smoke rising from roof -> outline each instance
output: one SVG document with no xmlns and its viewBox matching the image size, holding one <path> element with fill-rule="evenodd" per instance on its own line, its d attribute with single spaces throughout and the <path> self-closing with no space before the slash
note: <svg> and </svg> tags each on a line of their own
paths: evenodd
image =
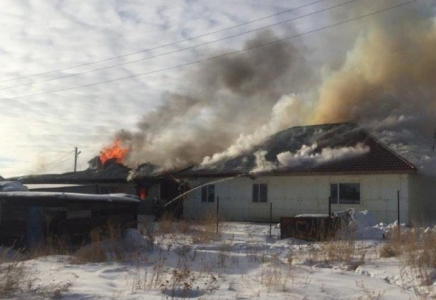
<svg viewBox="0 0 436 300">
<path fill-rule="evenodd" d="M 341 68 L 325 78 L 319 89 L 319 98 L 315 107 L 315 112 L 311 119 L 311 123 L 353 121 L 368 127 L 381 140 L 402 155 L 410 159 L 421 168 L 429 167 L 429 163 L 421 160 L 426 157 L 429 159 L 433 133 L 436 123 L 435 118 L 436 114 L 436 52 L 431 49 L 436 49 L 436 24 L 434 18 L 420 18 L 416 12 L 404 12 L 401 16 L 401 21 L 394 26 L 377 23 L 372 24 L 369 31 L 358 38 L 353 48 L 348 54 L 346 59 Z"/>
<path fill-rule="evenodd" d="M 276 156 L 277 162 L 273 162 L 266 159 L 267 151 L 263 150 L 260 150 L 254 153 L 256 166 L 249 173 L 256 173 L 269 172 L 274 170 L 278 170 L 282 168 L 306 165 L 314 166 L 334 161 L 349 159 L 363 155 L 370 151 L 370 147 L 361 143 L 357 143 L 355 146 L 331 148 L 330 147 L 324 148 L 319 152 L 316 152 L 319 144 L 315 143 L 309 146 L 304 145 L 294 153 L 288 151 L 280 153 Z"/>
<path fill-rule="evenodd" d="M 367 146 L 359 143 L 353 147 L 329 148 L 323 148 L 320 153 L 314 153 L 314 151 L 318 146 L 316 143 L 310 146 L 303 145 L 303 147 L 295 153 L 288 152 L 283 152 L 277 155 L 277 159 L 280 166 L 286 166 L 303 165 L 307 163 L 314 164 L 320 164 L 328 162 L 346 159 L 362 155 L 368 153 L 371 149 Z"/>
<path fill-rule="evenodd" d="M 129 160 L 133 162 L 148 161 L 169 168 L 178 168 L 201 162 L 201 166 L 208 166 L 220 160 L 236 156 L 256 145 L 273 133 L 291 126 L 343 122 L 355 122 L 365 127 L 383 142 L 424 170 L 431 170 L 434 160 L 431 150 L 433 133 L 436 123 L 436 23 L 433 17 L 425 17 L 410 8 L 401 12 L 394 24 L 377 17 L 358 34 L 355 42 L 340 65 L 335 69 L 323 72 L 318 85 L 313 85 L 313 66 L 308 65 L 302 48 L 288 42 L 262 47 L 254 51 L 243 52 L 204 64 L 186 77 L 188 82 L 192 82 L 187 92 L 177 94 L 171 93 L 164 95 L 163 103 L 159 108 L 145 116 L 135 131 L 119 131 L 118 137 L 133 149 Z M 272 40 L 275 36 L 270 32 L 264 32 L 246 42 L 247 46 Z M 284 153 L 281 158 L 283 162 L 289 161 L 290 156 Z M 367 150 L 362 146 L 358 150 Z"/>
<path fill-rule="evenodd" d="M 146 160 L 166 168 L 177 168 L 201 162 L 205 157 L 224 150 L 237 140 L 245 140 L 249 134 L 256 130 L 261 132 L 262 137 L 275 131 L 264 128 L 257 129 L 258 125 L 268 123 L 270 112 L 273 108 L 272 115 L 277 114 L 274 110 L 285 108 L 282 100 L 276 103 L 281 96 L 295 89 L 300 90 L 309 75 L 305 66 L 302 51 L 289 42 L 283 42 L 274 45 L 263 47 L 214 60 L 202 65 L 196 70 L 186 75 L 186 82 L 190 83 L 187 91 L 183 93 L 166 93 L 163 97 L 161 106 L 144 116 L 135 130 L 121 130 L 117 135 L 124 145 L 132 149 L 128 158 L 129 162 L 142 162 Z M 245 48 L 278 39 L 271 31 L 264 31 L 246 42 Z M 235 146 L 235 152 L 240 150 L 252 142 L 245 142 L 241 145 Z M 257 139 L 254 135 L 251 139 Z"/>
</svg>

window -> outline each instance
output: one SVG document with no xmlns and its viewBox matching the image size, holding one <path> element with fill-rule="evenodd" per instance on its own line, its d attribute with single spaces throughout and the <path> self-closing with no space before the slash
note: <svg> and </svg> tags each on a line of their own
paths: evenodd
<svg viewBox="0 0 436 300">
<path fill-rule="evenodd" d="M 215 202 L 215 186 L 213 185 L 206 185 L 202 187 L 201 197 L 201 201 L 204 202 Z"/>
<path fill-rule="evenodd" d="M 255 202 L 267 202 L 267 184 L 253 184 L 252 195 L 252 201 Z"/>
<path fill-rule="evenodd" d="M 334 183 L 336 184 L 331 184 L 331 191 L 330 195 L 331 199 L 331 203 L 342 204 L 359 204 L 360 202 L 360 183 Z"/>
</svg>

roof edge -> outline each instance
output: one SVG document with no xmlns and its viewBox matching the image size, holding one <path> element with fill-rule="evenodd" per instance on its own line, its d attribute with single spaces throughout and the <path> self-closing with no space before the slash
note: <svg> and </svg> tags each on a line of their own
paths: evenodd
<svg viewBox="0 0 436 300">
<path fill-rule="evenodd" d="M 369 171 L 347 171 L 329 172 L 321 171 L 289 172 L 267 172 L 255 174 L 245 173 L 220 173 L 190 174 L 178 174 L 175 177 L 182 179 L 186 179 L 208 177 L 238 177 L 245 176 L 249 177 L 272 176 L 278 176 L 276 177 L 285 176 L 322 176 L 353 175 L 377 175 L 400 174 L 417 174 L 417 169 L 412 169 L 408 170 L 391 170 Z"/>
<path fill-rule="evenodd" d="M 370 138 L 374 140 L 377 144 L 396 157 L 401 160 L 406 164 L 412 169 L 416 171 L 418 170 L 416 166 L 400 155 L 391 149 L 386 145 L 380 141 L 375 137 L 365 130 L 364 128 L 360 127 L 360 131 Z"/>
</svg>

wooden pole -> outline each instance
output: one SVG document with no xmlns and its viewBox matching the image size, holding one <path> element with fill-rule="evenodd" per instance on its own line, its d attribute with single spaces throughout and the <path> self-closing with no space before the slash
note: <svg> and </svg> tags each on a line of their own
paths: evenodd
<svg viewBox="0 0 436 300">
<path fill-rule="evenodd" d="M 331 204 L 332 200 L 330 196 L 328 199 L 328 214 L 330 218 L 332 216 L 331 209 Z"/>
<path fill-rule="evenodd" d="M 216 232 L 218 235 L 219 229 L 219 196 L 217 196 L 217 200 L 216 213 Z"/>
<path fill-rule="evenodd" d="M 397 215 L 398 228 L 400 228 L 400 190 L 398 190 L 397 193 L 397 211 L 398 217 Z"/>
<path fill-rule="evenodd" d="M 270 202 L 270 228 L 269 233 L 271 239 L 272 237 L 272 202 Z"/>
<path fill-rule="evenodd" d="M 74 172 L 76 172 L 77 168 L 77 163 L 78 153 L 78 149 L 79 148 L 75 147 L 74 162 Z"/>
</svg>

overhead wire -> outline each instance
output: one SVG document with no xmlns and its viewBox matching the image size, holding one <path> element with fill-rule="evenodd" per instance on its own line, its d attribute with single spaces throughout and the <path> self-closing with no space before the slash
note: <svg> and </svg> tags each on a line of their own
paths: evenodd
<svg viewBox="0 0 436 300">
<path fill-rule="evenodd" d="M 165 68 L 126 76 L 94 83 L 66 88 L 43 92 L 11 97 L 5 98 L 0 98 L 0 100 L 9 100 L 44 95 L 78 89 L 81 88 L 85 88 L 114 82 L 158 73 L 165 71 L 176 69 L 198 64 L 228 56 L 239 53 L 256 49 L 288 40 L 294 38 L 305 36 L 305 35 L 321 31 L 326 29 L 331 28 L 358 20 L 384 12 L 408 5 L 419 0 L 412 0 L 410 1 L 369 13 L 343 21 L 332 24 L 308 31 L 283 38 L 277 39 L 272 41 L 241 49 L 214 56 L 209 57 L 202 59 Z"/>
<path fill-rule="evenodd" d="M 361 0 L 349 0 L 349 1 L 341 3 L 337 5 L 322 9 L 314 12 L 289 19 L 285 20 L 272 24 L 264 26 L 254 29 L 243 32 L 225 37 L 191 46 L 178 49 L 151 56 L 138 59 L 126 62 L 119 63 L 104 67 L 66 75 L 33 82 L 16 85 L 13 86 L 0 88 L 0 90 L 6 90 L 25 86 L 29 86 L 73 77 L 96 72 L 127 65 L 138 62 L 160 57 L 185 51 L 194 49 L 203 46 L 226 40 L 230 39 L 269 28 L 280 25 L 303 18 L 322 12 L 342 6 Z M 298 8 L 304 7 L 309 5 L 305 5 Z"/>
<path fill-rule="evenodd" d="M 67 160 L 68 159 L 69 159 L 68 155 L 70 155 L 75 152 L 73 151 L 75 150 L 68 152 L 64 155 L 63 155 L 57 159 L 41 165 L 40 167 L 43 168 L 45 168 L 54 164 L 58 164 Z M 18 171 L 14 170 L 14 173 L 21 173 L 26 171 L 29 169 L 25 169 L 23 168 Z M 64 152 L 62 151 L 55 151 L 58 152 Z"/>
<path fill-rule="evenodd" d="M 51 165 L 56 164 L 56 165 L 70 158 L 68 156 L 73 153 L 74 153 L 74 149 L 73 151 L 69 152 L 57 160 L 47 163 L 42 165 L 42 167 L 46 167 Z"/>
<path fill-rule="evenodd" d="M 71 67 L 57 69 L 49 71 L 42 72 L 14 78 L 2 80 L 0 82 L 5 82 L 28 78 L 41 75 L 46 75 L 52 73 L 64 71 L 86 66 L 92 65 L 121 58 L 126 57 L 159 49 L 170 46 L 173 46 L 185 42 L 194 40 L 203 37 L 226 31 L 258 22 L 264 20 L 296 10 L 305 7 L 315 4 L 323 2 L 328 0 L 319 0 L 297 7 L 296 7 L 283 11 L 260 18 L 256 19 L 243 23 L 228 27 L 198 35 L 185 39 L 165 44 L 150 48 L 137 51 L 104 59 L 86 63 L 79 64 Z"/>
</svg>

